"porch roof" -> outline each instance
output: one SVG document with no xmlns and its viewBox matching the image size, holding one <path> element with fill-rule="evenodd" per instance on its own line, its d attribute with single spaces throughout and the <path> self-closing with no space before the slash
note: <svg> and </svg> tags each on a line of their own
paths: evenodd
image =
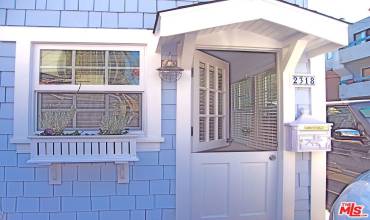
<svg viewBox="0 0 370 220">
<path fill-rule="evenodd" d="M 292 41 L 304 38 L 309 41 L 307 50 L 312 56 L 332 50 L 347 44 L 348 40 L 347 29 L 349 23 L 332 17 L 279 0 L 218 0 L 187 7 L 182 7 L 158 12 L 155 26 L 153 32 L 162 39 L 166 39 L 188 33 L 197 33 L 199 40 L 206 36 L 210 37 L 222 33 L 234 33 L 233 37 L 238 37 L 237 34 L 246 33 L 255 37 L 269 42 L 273 48 L 281 48 L 287 45 Z"/>
</svg>

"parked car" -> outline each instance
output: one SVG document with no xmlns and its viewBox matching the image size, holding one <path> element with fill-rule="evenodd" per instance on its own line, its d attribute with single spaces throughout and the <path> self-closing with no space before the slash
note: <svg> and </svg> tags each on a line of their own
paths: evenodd
<svg viewBox="0 0 370 220">
<path fill-rule="evenodd" d="M 370 100 L 359 100 L 357 101 L 349 101 L 331 102 L 327 103 L 327 121 L 333 123 L 332 132 L 332 151 L 327 154 L 327 193 L 326 206 L 329 211 L 335 201 L 345 188 L 364 172 L 370 170 Z"/>
<path fill-rule="evenodd" d="M 370 219 L 370 171 L 367 172 L 359 176 L 354 182 L 347 186 L 338 198 L 333 205 L 330 214 L 330 220 L 338 220 L 361 219 Z"/>
</svg>

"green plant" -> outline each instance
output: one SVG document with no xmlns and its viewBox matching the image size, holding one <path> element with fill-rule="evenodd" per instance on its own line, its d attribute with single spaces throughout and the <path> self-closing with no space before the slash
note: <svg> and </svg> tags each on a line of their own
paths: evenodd
<svg viewBox="0 0 370 220">
<path fill-rule="evenodd" d="M 128 132 L 126 128 L 127 125 L 130 120 L 130 113 L 124 102 L 122 102 L 117 106 L 118 110 L 117 108 L 111 115 L 105 115 L 103 118 L 101 122 L 101 126 L 98 134 L 103 135 L 118 135 L 127 134 Z"/>
<path fill-rule="evenodd" d="M 43 135 L 47 135 L 45 136 L 56 135 L 63 135 L 63 133 L 65 129 L 73 118 L 75 114 L 76 110 L 74 106 L 70 106 L 72 107 L 68 110 L 64 111 L 48 111 L 42 114 L 41 122 L 41 126 L 46 129 L 40 134 Z"/>
</svg>

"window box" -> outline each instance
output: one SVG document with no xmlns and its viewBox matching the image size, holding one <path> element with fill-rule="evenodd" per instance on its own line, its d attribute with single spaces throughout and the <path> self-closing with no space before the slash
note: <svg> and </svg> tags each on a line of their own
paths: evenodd
<svg viewBox="0 0 370 220">
<path fill-rule="evenodd" d="M 29 137 L 31 140 L 31 157 L 28 163 L 37 163 L 44 164 L 59 163 L 104 162 L 114 162 L 119 163 L 133 161 L 137 161 L 138 159 L 136 155 L 136 140 L 137 136 L 131 135 L 90 135 L 88 136 L 33 136 Z"/>
<path fill-rule="evenodd" d="M 84 139 L 81 143 L 110 142 L 116 138 L 124 142 L 135 143 L 138 151 L 159 151 L 163 138 L 161 134 L 161 81 L 157 74 L 151 72 L 160 65 L 160 58 L 156 51 L 158 43 L 150 30 L 91 30 L 75 28 L 13 28 L 7 27 L 12 36 L 25 36 L 15 39 L 16 43 L 14 101 L 14 117 L 13 136 L 10 141 L 14 144 L 18 153 L 33 153 L 36 144 L 48 140 L 44 143 L 69 143 Z M 45 118 L 53 118 L 49 112 L 67 112 L 73 108 L 75 112 L 74 116 L 64 128 L 66 133 L 71 133 L 76 130 L 85 134 L 96 134 L 94 135 L 68 136 L 36 136 L 45 129 L 53 127 L 45 123 Z M 96 135 L 99 131 L 103 118 L 117 115 L 123 105 L 129 113 L 130 120 L 127 124 L 128 134 L 121 136 L 112 136 Z M 99 159 L 96 161 L 120 161 L 123 156 L 115 155 L 109 159 Z M 33 154 L 30 162 L 42 161 L 40 155 Z M 82 162 L 93 161 L 92 156 L 85 160 L 80 157 L 81 161 L 77 161 L 78 157 L 74 157 L 72 162 Z M 129 160 L 133 159 L 130 154 Z"/>
<path fill-rule="evenodd" d="M 129 168 L 128 163 L 134 161 L 138 161 L 136 154 L 136 145 L 137 135 L 90 135 L 88 136 L 30 136 L 31 143 L 30 144 L 31 156 L 28 163 L 31 163 L 49 165 L 49 184 L 61 184 L 61 163 L 82 163 L 105 162 L 112 162 L 116 163 L 117 175 L 117 183 L 129 183 Z"/>
</svg>

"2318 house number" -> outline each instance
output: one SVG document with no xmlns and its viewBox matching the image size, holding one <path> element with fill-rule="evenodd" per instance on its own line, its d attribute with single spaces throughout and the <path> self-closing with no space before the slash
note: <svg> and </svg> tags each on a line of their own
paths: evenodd
<svg viewBox="0 0 370 220">
<path fill-rule="evenodd" d="M 295 86 L 314 86 L 316 82 L 315 79 L 315 77 L 311 75 L 293 75 L 292 78 L 292 84 Z"/>
</svg>

